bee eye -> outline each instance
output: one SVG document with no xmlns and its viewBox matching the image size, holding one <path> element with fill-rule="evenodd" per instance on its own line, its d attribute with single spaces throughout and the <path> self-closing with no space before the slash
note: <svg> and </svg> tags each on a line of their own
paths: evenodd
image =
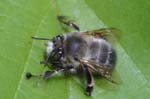
<svg viewBox="0 0 150 99">
<path fill-rule="evenodd" d="M 56 40 L 63 41 L 61 40 L 65 40 L 64 39 L 63 35 L 57 35 L 56 38 Z"/>
</svg>

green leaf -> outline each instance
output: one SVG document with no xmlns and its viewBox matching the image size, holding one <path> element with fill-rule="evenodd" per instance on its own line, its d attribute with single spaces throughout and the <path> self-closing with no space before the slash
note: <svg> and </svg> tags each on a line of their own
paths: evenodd
<svg viewBox="0 0 150 99">
<path fill-rule="evenodd" d="M 0 76 L 1 80 L 0 85 L 0 99 L 43 99 L 84 99 L 88 98 L 101 99 L 118 99 L 122 98 L 126 99 L 130 99 L 137 98 L 135 99 L 148 98 L 150 90 L 149 76 L 150 68 L 148 67 L 150 63 L 149 61 L 150 55 L 149 39 L 148 34 L 150 32 L 149 25 L 150 21 L 148 20 L 150 16 L 149 12 L 150 6 L 148 0 L 136 0 L 132 1 L 124 0 L 106 0 L 108 1 L 100 0 L 84 0 L 28 0 L 0 0 L 0 43 L 1 47 L 0 56 Z M 40 63 L 41 60 L 43 60 L 43 54 L 45 50 L 44 41 L 40 41 L 32 40 L 30 36 L 45 37 L 51 38 L 54 36 L 63 32 L 63 31 L 59 23 L 56 19 L 57 15 L 63 15 L 68 16 L 72 19 L 77 23 L 78 23 L 82 31 L 97 29 L 110 26 L 118 28 L 122 31 L 121 35 L 122 37 L 115 45 L 116 50 L 118 55 L 118 60 L 116 68 L 113 77 L 120 84 L 116 85 L 111 83 L 103 79 L 95 78 L 96 82 L 92 96 L 88 97 L 84 95 L 85 81 L 80 79 L 80 77 L 74 76 L 65 77 L 64 75 L 59 75 L 55 77 L 48 81 L 36 78 L 29 80 L 25 79 L 25 73 L 30 71 L 35 74 L 41 74 L 46 69 Z"/>
</svg>

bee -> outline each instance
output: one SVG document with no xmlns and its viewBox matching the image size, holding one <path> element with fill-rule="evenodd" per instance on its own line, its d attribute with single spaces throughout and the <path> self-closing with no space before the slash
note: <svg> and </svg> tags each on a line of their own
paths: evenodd
<svg viewBox="0 0 150 99">
<path fill-rule="evenodd" d="M 53 39 L 32 37 L 33 39 L 42 40 L 49 40 L 46 44 L 46 56 L 45 60 L 40 63 L 44 64 L 45 66 L 49 66 L 49 64 L 50 64 L 57 69 L 53 70 L 45 71 L 43 75 L 41 75 L 44 79 L 48 79 L 52 76 L 59 73 L 71 71 L 78 71 L 80 68 L 85 73 L 87 81 L 87 85 L 85 91 L 86 91 L 86 95 L 90 96 L 92 93 L 94 85 L 94 81 L 93 74 L 97 74 L 114 83 L 114 82 L 116 82 L 111 79 L 112 72 L 114 69 L 116 64 L 117 56 L 115 51 L 111 44 L 108 42 L 107 37 L 110 32 L 112 32 L 112 29 L 100 29 L 91 31 L 81 32 L 79 26 L 77 25 L 73 22 L 69 20 L 68 20 L 63 16 L 59 16 L 58 19 L 62 23 L 72 27 L 78 31 L 74 32 L 70 32 L 66 34 L 58 35 L 52 38 Z M 27 73 L 26 76 L 28 79 L 34 76 L 36 76 L 30 73 Z"/>
</svg>

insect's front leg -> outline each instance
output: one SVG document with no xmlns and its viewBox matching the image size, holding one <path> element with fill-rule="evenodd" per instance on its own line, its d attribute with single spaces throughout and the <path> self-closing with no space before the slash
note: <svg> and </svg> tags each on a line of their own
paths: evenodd
<svg viewBox="0 0 150 99">
<path fill-rule="evenodd" d="M 91 94 L 93 90 L 94 84 L 94 79 L 91 71 L 88 67 L 88 66 L 85 65 L 86 73 L 87 85 L 86 90 L 86 94 L 89 96 L 91 96 Z"/>
<path fill-rule="evenodd" d="M 69 20 L 64 16 L 59 16 L 57 17 L 60 22 L 71 27 L 72 27 L 78 31 L 80 31 L 80 30 L 79 26 L 70 20 Z"/>
<path fill-rule="evenodd" d="M 32 77 L 41 77 L 45 79 L 48 79 L 53 76 L 57 74 L 65 72 L 73 68 L 73 66 L 68 66 L 65 68 L 60 68 L 50 71 L 45 71 L 44 74 L 38 75 L 34 75 L 30 73 L 31 72 L 26 73 L 26 78 L 29 79 Z"/>
<path fill-rule="evenodd" d="M 44 74 L 38 75 L 34 75 L 30 73 L 31 72 L 26 73 L 26 78 L 29 79 L 32 77 L 41 77 L 45 79 L 49 79 L 50 77 L 59 73 L 61 73 L 65 71 L 65 69 L 61 68 L 58 69 L 50 71 L 45 71 Z"/>
<path fill-rule="evenodd" d="M 54 75 L 61 73 L 62 73 L 66 70 L 64 69 L 55 69 L 57 70 L 49 71 L 45 71 L 44 75 L 43 76 L 44 79 L 48 79 Z"/>
</svg>

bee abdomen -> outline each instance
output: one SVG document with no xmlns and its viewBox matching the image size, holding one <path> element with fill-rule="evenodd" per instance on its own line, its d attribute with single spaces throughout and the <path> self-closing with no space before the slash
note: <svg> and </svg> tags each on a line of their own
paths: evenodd
<svg viewBox="0 0 150 99">
<path fill-rule="evenodd" d="M 110 68 L 114 68 L 116 61 L 116 55 L 115 51 L 112 47 L 111 44 L 110 44 L 106 41 L 103 39 L 97 39 L 93 40 L 93 41 L 90 46 L 90 50 L 91 58 L 94 59 L 95 59 L 95 61 L 101 64 L 103 64 L 110 67 Z"/>
<path fill-rule="evenodd" d="M 111 66 L 113 68 L 115 66 L 117 58 L 116 55 L 116 51 L 115 53 L 114 49 L 110 48 L 112 49 L 107 53 L 107 58 L 105 62 L 105 65 Z"/>
</svg>

